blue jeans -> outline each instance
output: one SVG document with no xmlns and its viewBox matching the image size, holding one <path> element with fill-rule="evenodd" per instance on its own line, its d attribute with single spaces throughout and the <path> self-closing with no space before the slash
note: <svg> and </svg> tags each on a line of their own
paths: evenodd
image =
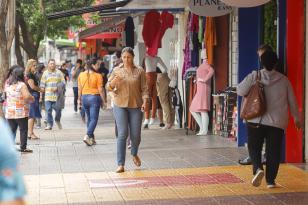
<svg viewBox="0 0 308 205">
<path fill-rule="evenodd" d="M 94 138 L 94 131 L 97 125 L 99 115 L 100 107 L 102 102 L 100 96 L 98 95 L 82 95 L 82 105 L 85 112 L 87 116 L 87 134 L 90 138 Z"/>
<path fill-rule="evenodd" d="M 129 135 L 130 135 L 131 141 L 131 155 L 135 156 L 138 154 L 138 150 L 141 140 L 141 133 L 142 113 L 140 109 L 141 108 L 125 108 L 117 107 L 115 104 L 113 110 L 115 116 L 118 133 L 117 142 L 117 162 L 119 166 L 125 164 L 126 148 L 126 140 L 128 136 Z"/>
<path fill-rule="evenodd" d="M 56 114 L 55 119 L 55 121 L 60 121 L 61 117 L 61 108 L 57 107 L 56 105 L 56 101 L 45 101 L 45 109 L 47 113 L 47 122 L 52 128 L 53 124 L 53 121 L 52 110 L 55 110 Z"/>
</svg>

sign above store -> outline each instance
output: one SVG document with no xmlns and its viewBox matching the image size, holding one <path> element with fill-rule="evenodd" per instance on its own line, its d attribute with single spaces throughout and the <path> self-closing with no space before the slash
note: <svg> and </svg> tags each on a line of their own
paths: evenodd
<svg viewBox="0 0 308 205">
<path fill-rule="evenodd" d="M 269 2 L 271 0 L 220 0 L 223 2 L 228 5 L 236 7 L 253 7 L 262 5 Z"/>
<path fill-rule="evenodd" d="M 220 0 L 190 0 L 189 3 L 189 7 L 192 13 L 196 14 L 200 16 L 206 16 L 210 17 L 221 16 L 225 15 L 231 12 L 232 12 L 233 8 L 232 6 L 227 5 Z"/>
</svg>

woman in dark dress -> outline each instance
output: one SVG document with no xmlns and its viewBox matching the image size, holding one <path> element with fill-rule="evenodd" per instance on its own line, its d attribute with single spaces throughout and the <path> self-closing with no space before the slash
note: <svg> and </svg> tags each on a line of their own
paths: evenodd
<svg viewBox="0 0 308 205">
<path fill-rule="evenodd" d="M 28 138 L 31 139 L 39 139 L 39 137 L 35 134 L 33 129 L 34 127 L 34 123 L 36 118 L 42 118 L 39 106 L 40 92 L 39 83 L 39 79 L 38 79 L 36 74 L 37 66 L 37 61 L 33 59 L 29 59 L 27 63 L 26 69 L 25 72 L 25 77 L 28 89 L 31 94 L 34 98 L 34 102 L 30 103 L 29 113 L 28 128 Z"/>
</svg>

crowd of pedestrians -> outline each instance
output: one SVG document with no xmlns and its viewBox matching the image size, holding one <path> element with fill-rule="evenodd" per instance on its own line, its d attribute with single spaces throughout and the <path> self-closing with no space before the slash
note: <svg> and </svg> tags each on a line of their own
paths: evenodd
<svg viewBox="0 0 308 205">
<path fill-rule="evenodd" d="M 62 64 L 61 68 L 57 69 L 55 59 L 50 59 L 46 68 L 33 59 L 28 60 L 25 69 L 17 65 L 10 67 L 3 86 L 5 94 L 5 100 L 3 104 L 4 119 L 0 119 L 0 127 L 4 137 L 0 142 L 0 171 L 11 173 L 15 180 L 10 180 L 4 175 L 0 175 L 0 201 L 9 199 L 15 200 L 17 204 L 23 204 L 24 188 L 21 176 L 16 167 L 18 162 L 14 148 L 14 142 L 18 127 L 20 135 L 20 147 L 18 151 L 25 153 L 34 152 L 27 147 L 27 139 L 36 140 L 40 138 L 34 131 L 34 125 L 41 126 L 42 108 L 44 108 L 46 125 L 45 130 L 52 130 L 54 123 L 62 130 L 61 113 L 65 103 L 66 82 L 72 81 L 74 97 L 74 112 L 80 112 L 82 119 L 86 121 L 86 133 L 82 141 L 90 147 L 96 144 L 94 132 L 98 122 L 100 110 L 107 107 L 107 90 L 111 99 L 115 122 L 117 141 L 117 166 L 116 173 L 125 172 L 126 150 L 128 143 L 131 147 L 132 161 L 137 167 L 141 167 L 141 160 L 138 154 L 141 137 L 142 122 L 144 117 L 143 113 L 148 105 L 150 98 L 145 69 L 134 64 L 134 52 L 132 48 L 126 47 L 117 56 L 114 66 L 108 71 L 100 59 L 94 58 L 83 63 L 81 59 L 77 59 L 75 67 L 68 68 L 67 63 Z M 286 76 L 275 70 L 278 60 L 276 54 L 271 50 L 265 50 L 259 57 L 264 68 L 260 70 L 261 76 L 261 81 L 265 86 L 265 91 L 267 103 L 267 112 L 260 118 L 252 119 L 247 121 L 248 137 L 248 148 L 253 167 L 252 185 L 259 186 L 264 175 L 269 189 L 276 186 L 275 180 L 278 172 L 283 134 L 288 122 L 288 108 L 289 106 L 297 128 L 301 128 L 301 124 L 297 105 L 291 85 Z M 256 79 L 256 71 L 246 77 L 237 87 L 238 95 L 245 96 Z M 266 143 L 266 173 L 264 174 L 261 158 L 261 154 L 264 140 Z M 174 116 L 167 115 L 167 124 L 168 130 L 173 126 Z M 14 189 L 10 190 L 6 183 L 14 183 Z M 162 113 L 159 121 L 163 122 Z M 5 197 L 2 190 L 6 191 Z M 55 118 L 52 117 L 55 110 Z"/>
</svg>

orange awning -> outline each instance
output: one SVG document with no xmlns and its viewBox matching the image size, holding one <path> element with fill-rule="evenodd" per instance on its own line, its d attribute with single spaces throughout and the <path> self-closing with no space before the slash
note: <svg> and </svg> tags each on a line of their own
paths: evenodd
<svg viewBox="0 0 308 205">
<path fill-rule="evenodd" d="M 104 32 L 106 33 L 101 33 L 92 35 L 81 39 L 79 40 L 83 41 L 81 40 L 97 39 L 110 39 L 119 38 L 121 37 L 121 33 L 113 32 Z"/>
</svg>

